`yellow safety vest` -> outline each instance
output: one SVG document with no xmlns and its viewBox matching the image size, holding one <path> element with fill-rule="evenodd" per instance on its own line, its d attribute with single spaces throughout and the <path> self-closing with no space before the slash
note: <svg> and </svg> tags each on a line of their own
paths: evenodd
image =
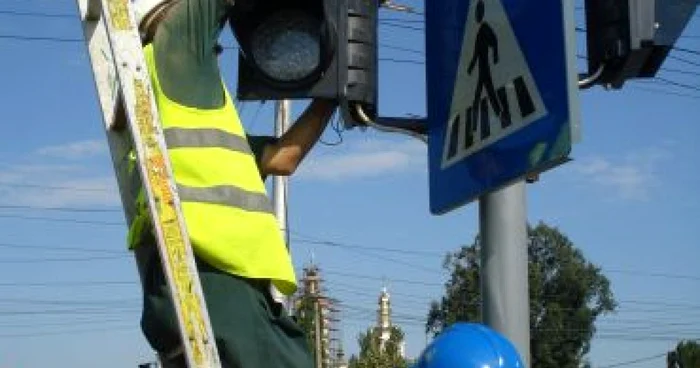
<svg viewBox="0 0 700 368">
<path fill-rule="evenodd" d="M 158 78 L 153 48 L 150 43 L 144 49 L 158 109 L 187 228 L 195 254 L 211 265 L 225 272 L 249 278 L 271 279 L 274 285 L 283 293 L 289 295 L 297 289 L 293 266 L 258 169 L 235 108 L 225 87 L 225 105 L 220 109 L 203 110 L 181 105 L 171 100 L 163 93 Z M 142 192 L 137 200 L 137 210 L 130 229 L 129 244 L 133 249 L 145 231 L 150 231 L 150 218 Z"/>
</svg>

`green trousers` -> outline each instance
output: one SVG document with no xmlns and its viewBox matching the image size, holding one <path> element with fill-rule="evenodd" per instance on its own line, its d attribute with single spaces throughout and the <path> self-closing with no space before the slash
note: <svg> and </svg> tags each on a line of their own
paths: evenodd
<svg viewBox="0 0 700 368">
<path fill-rule="evenodd" d="M 268 280 L 255 280 L 238 277 L 219 271 L 198 259 L 197 264 L 211 322 L 223 367 L 230 368 L 313 368 L 313 360 L 306 336 L 294 320 L 286 313 L 285 309 L 271 298 Z M 146 338 L 155 351 L 162 353 L 171 352 L 181 346 L 176 316 L 157 251 L 147 263 L 143 280 L 144 299 L 141 327 Z"/>
</svg>

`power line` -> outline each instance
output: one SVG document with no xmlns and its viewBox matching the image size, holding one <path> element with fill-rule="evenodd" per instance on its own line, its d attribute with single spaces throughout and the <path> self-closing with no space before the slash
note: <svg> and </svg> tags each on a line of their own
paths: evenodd
<svg viewBox="0 0 700 368">
<path fill-rule="evenodd" d="M 117 254 L 124 254 L 126 251 L 121 251 L 105 249 L 99 249 L 83 247 L 70 247 L 47 245 L 31 245 L 12 243 L 0 243 L 0 248 L 11 248 L 27 250 L 42 250 L 63 251 L 86 252 L 98 253 Z"/>
<path fill-rule="evenodd" d="M 0 35 L 0 39 L 10 39 L 20 41 L 39 41 L 56 42 L 71 43 L 84 42 L 80 39 L 66 38 L 62 38 L 46 36 L 31 36 L 9 35 Z M 423 65 L 425 62 L 420 60 L 402 59 L 383 57 L 378 58 L 378 60 L 384 62 L 389 62 L 403 64 Z M 237 48 L 231 47 L 224 47 L 224 49 L 235 49 Z"/>
<path fill-rule="evenodd" d="M 679 51 L 697 55 L 700 55 L 700 51 L 686 48 L 682 47 L 673 46 L 672 49 Z"/>
<path fill-rule="evenodd" d="M 83 39 L 73 38 L 65 38 L 50 36 L 33 36 L 11 35 L 0 35 L 0 39 L 8 39 L 20 41 L 42 41 L 53 42 L 76 43 L 83 42 Z M 379 45 L 391 49 L 416 53 L 422 53 L 424 52 L 413 49 L 388 45 L 383 43 Z M 418 61 L 396 59 L 390 59 L 388 58 L 383 61 L 390 61 L 414 63 L 423 63 Z M 233 46 L 225 46 L 222 48 L 229 50 L 237 50 L 240 48 Z M 397 27 L 405 28 L 407 26 L 393 25 Z"/>
<path fill-rule="evenodd" d="M 89 220 L 83 220 L 67 218 L 60 218 L 36 216 L 8 215 L 0 214 L 0 218 L 35 220 L 45 221 L 92 225 L 117 226 L 125 226 L 124 222 L 113 222 Z M 603 268 L 604 272 L 624 274 L 628 274 L 651 277 L 689 280 L 700 281 L 700 276 L 679 274 L 629 270 L 609 268 Z M 366 250 L 390 252 L 397 253 L 402 251 L 398 249 L 359 246 L 320 240 L 308 241 L 316 244 L 340 247 L 357 250 L 365 249 Z M 375 254 L 375 257 L 383 258 L 388 261 L 401 264 L 433 273 L 435 270 L 415 264 Z M 404 251 L 406 252 L 417 253 L 422 251 Z M 440 285 L 442 284 L 429 284 L 431 286 Z M 420 282 L 413 282 L 419 285 Z M 430 254 L 426 251 L 425 254 Z M 395 279 L 392 281 L 399 281 Z"/>
<path fill-rule="evenodd" d="M 104 188 L 89 187 L 67 186 L 58 186 L 46 185 L 34 183 L 20 183 L 16 182 L 0 181 L 0 186 L 8 187 L 27 188 L 33 188 L 51 190 L 64 190 L 84 192 L 112 192 L 112 190 Z"/>
<path fill-rule="evenodd" d="M 423 266 L 423 265 L 408 262 L 394 258 L 389 257 L 374 253 L 375 254 L 367 254 L 355 248 L 344 248 L 351 251 L 355 251 L 358 255 L 374 259 L 378 258 L 390 262 L 410 267 L 414 269 L 419 270 L 430 273 L 437 273 L 435 269 Z"/>
<path fill-rule="evenodd" d="M 394 283 L 400 283 L 416 285 L 431 286 L 444 286 L 440 283 L 433 283 L 417 280 L 412 280 L 396 278 L 390 278 L 376 277 L 358 274 L 344 272 L 330 271 L 325 270 L 325 273 L 355 278 L 361 279 L 374 280 L 388 280 Z"/>
<path fill-rule="evenodd" d="M 661 67 L 660 70 L 668 72 L 678 73 L 681 74 L 693 75 L 700 76 L 700 72 L 698 72 L 686 70 L 674 69 L 676 68 Z"/>
<path fill-rule="evenodd" d="M 416 49 L 403 47 L 389 45 L 382 43 L 380 43 L 380 47 L 384 47 L 384 48 L 393 50 L 400 51 L 408 52 L 423 55 L 424 51 Z"/>
<path fill-rule="evenodd" d="M 700 66 L 700 63 L 683 58 L 671 54 L 667 56 L 670 58 L 676 60 L 692 65 L 696 66 Z"/>
<path fill-rule="evenodd" d="M 616 301 L 622 306 L 623 306 L 622 311 L 668 312 L 672 310 L 677 310 L 678 308 L 687 309 L 694 311 L 700 311 L 700 305 L 696 304 L 677 302 L 666 302 L 642 300 L 630 299 L 624 299 Z M 332 280 L 334 281 L 326 281 L 330 286 L 328 289 L 332 291 L 338 287 L 342 290 L 360 294 L 364 294 L 368 296 L 377 297 L 379 293 L 373 294 L 367 291 L 367 289 L 361 288 L 357 285 L 349 284 Z M 629 305 L 645 305 L 665 307 L 660 309 L 644 309 L 640 310 L 628 309 L 625 307 Z M 560 300 L 560 295 L 556 294 L 554 295 L 544 295 L 538 296 L 544 300 L 555 301 Z M 395 296 L 418 297 L 414 294 L 400 293 L 389 290 L 390 295 Z M 479 301 L 472 304 L 475 305 L 480 305 Z M 570 310 L 578 310 L 578 308 L 570 308 Z"/>
<path fill-rule="evenodd" d="M 423 31 L 426 29 L 421 27 L 416 27 L 408 25 L 392 23 L 393 22 L 388 22 L 380 20 L 379 25 L 395 28 L 410 30 L 415 31 Z"/>
<path fill-rule="evenodd" d="M 35 220 L 81 224 L 92 225 L 117 226 L 125 226 L 124 222 L 113 222 L 89 220 L 83 220 L 67 218 L 60 218 L 36 216 L 32 216 L 10 215 L 0 214 L 0 218 L 19 219 Z M 608 268 L 603 268 L 604 272 L 663 278 L 679 279 L 700 281 L 700 276 L 679 274 L 651 272 Z M 369 247 L 346 244 L 336 242 L 320 240 L 314 240 L 313 242 L 320 245 L 324 245 L 341 247 L 358 250 L 362 249 L 398 253 L 400 252 L 411 253 L 431 254 L 429 252 L 417 251 L 404 251 L 393 248 Z M 406 262 L 392 258 L 376 255 L 374 256 L 382 258 L 392 262 L 431 272 L 435 272 L 435 270 L 415 264 Z M 442 285 L 443 284 L 432 284 L 428 283 L 429 286 Z M 417 285 L 421 282 L 415 282 Z M 438 255 L 436 252 L 432 254 Z"/>
<path fill-rule="evenodd" d="M 138 305 L 141 300 L 132 298 L 104 300 L 61 300 L 55 299 L 51 300 L 45 299 L 33 299 L 11 298 L 0 298 L 0 304 L 6 303 L 19 304 L 57 305 L 76 305 L 81 306 L 85 305 L 90 306 L 94 305 L 103 306 L 113 306 Z"/>
<path fill-rule="evenodd" d="M 72 326 L 85 324 L 90 325 L 98 325 L 102 323 L 125 322 L 132 322 L 132 318 L 96 318 L 92 317 L 94 318 L 77 319 L 72 318 L 68 321 L 43 321 L 40 323 L 6 323 L 0 324 L 0 327 L 5 328 L 33 328 L 39 326 L 46 327 Z"/>
<path fill-rule="evenodd" d="M 692 311 L 696 311 L 700 310 L 700 305 L 687 303 L 650 301 L 642 300 L 619 300 L 621 307 L 618 311 L 623 312 L 666 313 L 679 310 L 677 308 L 689 309 Z M 365 289 L 355 285 L 334 281 L 327 281 L 329 293 L 335 290 L 373 297 L 377 297 L 379 294 L 370 293 Z M 647 305 L 663 307 L 663 308 L 642 309 L 626 308 L 632 305 Z M 543 295 L 539 297 L 545 300 L 554 301 L 559 300 L 560 295 Z M 389 293 L 394 296 L 399 296 L 416 297 L 416 295 L 399 293 L 391 291 Z M 580 309 L 579 308 L 565 308 L 561 310 L 575 311 Z M 470 305 L 477 306 L 481 305 L 481 302 L 477 301 Z M 689 323 L 686 320 L 685 324 Z M 643 321 L 648 322 L 648 320 Z"/>
<path fill-rule="evenodd" d="M 368 250 L 392 253 L 409 254 L 424 256 L 443 256 L 436 252 L 393 248 L 370 246 L 366 246 L 344 243 L 334 241 L 324 240 L 316 237 L 303 234 L 296 231 L 291 231 L 292 234 L 306 238 L 307 239 L 295 239 L 295 241 L 299 242 L 343 248 L 364 250 Z"/>
<path fill-rule="evenodd" d="M 678 69 L 665 67 L 661 67 L 659 70 L 663 71 L 679 73 L 683 74 L 696 75 L 700 75 L 700 72 L 682 70 Z M 700 66 L 700 63 L 695 63 L 692 61 L 678 57 L 674 55 L 668 55 L 668 57 L 677 60 L 688 63 L 694 65 Z M 584 60 L 588 60 L 588 57 L 586 55 L 576 54 L 577 58 Z"/>
<path fill-rule="evenodd" d="M 54 309 L 28 310 L 25 307 L 20 310 L 0 311 L 0 316 L 16 317 L 21 316 L 45 316 L 54 315 L 58 316 L 71 315 L 78 315 L 82 316 L 93 315 L 104 315 L 129 312 L 137 312 L 141 309 L 137 307 L 112 307 L 108 308 L 102 307 L 85 307 L 84 308 Z"/>
<path fill-rule="evenodd" d="M 378 258 L 390 262 L 406 266 L 431 273 L 436 273 L 436 270 L 432 268 L 426 267 L 420 264 L 416 264 L 393 258 L 381 255 L 376 253 L 372 254 L 366 254 L 365 251 L 370 251 L 374 252 L 383 251 L 396 251 L 395 249 L 391 249 L 375 247 L 367 247 L 355 246 L 333 242 L 320 240 L 291 239 L 294 241 L 301 243 L 308 243 L 341 248 L 346 250 L 355 251 L 358 255 L 371 258 Z M 293 233 L 304 236 L 297 232 L 291 232 L 289 233 Z M 426 252 L 421 255 L 425 256 Z"/>
<path fill-rule="evenodd" d="M 420 19 L 416 19 L 396 18 L 391 18 L 381 17 L 383 18 L 379 18 L 379 22 L 396 22 L 410 24 L 424 24 L 426 20 Z"/>
<path fill-rule="evenodd" d="M 46 36 L 30 36 L 12 35 L 8 35 L 0 35 L 0 39 L 8 39 L 20 41 L 45 41 L 50 42 L 73 43 L 80 43 L 84 41 L 80 39 L 70 38 L 65 38 Z"/>
<path fill-rule="evenodd" d="M 662 353 L 658 354 L 655 355 L 642 358 L 640 358 L 628 361 L 611 364 L 598 367 L 599 368 L 611 368 L 625 366 L 647 361 L 655 359 L 666 356 L 667 352 Z"/>
<path fill-rule="evenodd" d="M 635 275 L 640 276 L 656 277 L 659 278 L 682 279 L 689 280 L 700 281 L 700 276 L 688 275 L 667 273 L 649 272 L 632 270 L 616 269 L 603 269 L 603 271 L 614 273 Z"/>
<path fill-rule="evenodd" d="M 661 77 L 655 77 L 655 79 L 662 81 L 668 84 L 693 90 L 700 91 L 700 87 L 690 85 L 671 80 Z"/>
<path fill-rule="evenodd" d="M 65 207 L 45 207 L 29 205 L 0 205 L 0 209 L 9 209 L 13 210 L 18 209 L 22 209 L 39 210 L 60 212 L 77 213 L 111 213 L 122 212 L 122 209 L 112 208 L 87 208 Z"/>
<path fill-rule="evenodd" d="M 329 293 L 333 293 L 333 294 L 337 291 L 348 293 L 353 293 L 353 295 L 360 295 L 370 297 L 375 300 L 379 297 L 379 293 L 370 291 L 366 289 L 359 289 L 356 285 L 348 284 L 336 281 L 327 281 L 326 284 L 328 285 L 327 289 Z M 415 300 L 422 296 L 414 294 L 397 292 L 390 288 L 389 293 L 392 297 L 399 297 L 412 298 L 411 302 L 417 302 L 415 303 L 426 304 L 423 302 L 431 302 L 432 300 L 427 299 Z M 401 304 L 404 305 L 406 300 L 402 300 Z"/>
<path fill-rule="evenodd" d="M 125 226 L 125 223 L 121 222 L 109 222 L 105 221 L 85 220 L 74 219 L 64 218 L 58 218 L 37 216 L 33 216 L 13 215 L 0 214 L 0 218 L 14 219 L 33 220 L 70 223 L 79 224 L 97 225 L 112 226 Z"/>
<path fill-rule="evenodd" d="M 0 10 L 0 14 L 4 15 L 23 16 L 33 17 L 56 18 L 78 18 L 78 16 L 73 14 L 57 13 L 53 13 L 33 12 L 35 11 L 29 12 L 25 11 L 5 10 Z"/>
<path fill-rule="evenodd" d="M 382 61 L 409 64 L 420 65 L 424 65 L 425 63 L 426 62 L 419 60 L 401 59 L 382 57 L 379 58 L 379 61 Z"/>
<path fill-rule="evenodd" d="M 45 331 L 30 333 L 6 334 L 0 334 L 0 338 L 11 338 L 34 337 L 42 337 L 50 335 L 70 335 L 87 333 L 106 332 L 112 333 L 117 332 L 136 331 L 138 328 L 138 326 L 131 324 L 128 325 L 111 327 L 107 328 L 75 329 L 63 329 L 59 331 Z"/>
<path fill-rule="evenodd" d="M 405 250 L 394 248 L 361 246 L 357 245 L 346 244 L 325 240 L 315 237 L 306 235 L 302 233 L 294 231 L 293 234 L 304 237 L 312 240 L 302 240 L 302 241 L 315 244 L 333 246 L 361 250 L 365 250 L 382 251 L 396 253 L 409 253 L 409 252 L 417 254 L 437 256 L 441 254 L 436 252 Z M 700 280 L 700 276 L 690 275 L 641 271 L 610 268 L 603 267 L 603 272 L 623 274 L 629 274 L 641 276 L 668 278 L 694 280 Z M 300 241 L 298 238 L 296 241 Z"/>
<path fill-rule="evenodd" d="M 47 287 L 51 288 L 60 287 L 67 287 L 71 288 L 78 287 L 85 287 L 124 286 L 134 286 L 139 283 L 135 281 L 103 280 L 101 281 L 62 281 L 40 282 L 0 282 L 0 287 L 19 287 L 23 288 L 32 287 Z"/>
<path fill-rule="evenodd" d="M 636 86 L 630 86 L 630 88 L 649 92 L 668 95 L 672 95 L 674 96 L 691 98 L 696 99 L 700 99 L 700 95 L 696 95 L 683 93 L 679 92 L 663 90 L 651 88 Z"/>
<path fill-rule="evenodd" d="M 86 262 L 123 259 L 126 258 L 126 255 L 115 255 L 111 256 L 86 257 L 66 258 L 26 258 L 4 259 L 0 259 L 0 264 L 13 264 L 34 263 L 57 262 Z"/>
</svg>

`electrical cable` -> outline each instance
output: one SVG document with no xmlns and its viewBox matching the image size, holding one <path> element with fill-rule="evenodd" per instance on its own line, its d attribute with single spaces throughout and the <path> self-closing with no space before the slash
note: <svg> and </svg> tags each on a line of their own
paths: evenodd
<svg viewBox="0 0 700 368">
<path fill-rule="evenodd" d="M 111 190 L 104 188 L 76 187 L 78 186 L 60 186 L 46 185 L 34 183 L 24 183 L 5 181 L 0 181 L 0 186 L 10 187 L 25 188 L 33 188 L 49 190 L 63 190 L 83 192 L 111 192 Z"/>
<path fill-rule="evenodd" d="M 95 208 L 87 208 L 65 207 L 45 207 L 29 205 L 0 205 L 0 209 L 11 210 L 21 209 L 38 210 L 74 213 L 120 213 L 123 211 L 121 209 L 113 208 L 105 208 L 101 209 Z"/>
<path fill-rule="evenodd" d="M 636 359 L 612 364 L 601 366 L 597 368 L 612 368 L 625 366 L 638 363 L 652 360 L 657 359 L 661 357 L 665 357 L 667 355 L 667 351 L 662 353 L 651 356 Z"/>
<path fill-rule="evenodd" d="M 395 253 L 408 254 L 427 256 L 437 256 L 442 257 L 443 255 L 437 252 L 428 251 L 412 250 L 394 248 L 378 247 L 364 246 L 325 240 L 319 238 L 314 236 L 304 234 L 297 231 L 292 231 L 292 234 L 303 238 L 297 240 L 314 244 L 348 248 L 352 248 L 366 250 L 370 250 Z"/>
<path fill-rule="evenodd" d="M 695 99 L 700 99 L 700 95 L 696 95 L 683 93 L 679 92 L 663 90 L 645 87 L 637 86 L 630 86 L 630 88 L 643 91 L 654 93 L 670 95 L 681 97 L 685 97 Z"/>
<path fill-rule="evenodd" d="M 659 80 L 672 85 L 685 88 L 691 90 L 700 91 L 700 87 L 690 85 L 675 81 L 662 77 L 655 77 L 656 80 Z"/>
<path fill-rule="evenodd" d="M 62 262 L 89 262 L 109 260 L 114 260 L 123 259 L 127 258 L 127 255 L 115 255 L 111 256 L 87 257 L 65 258 L 16 258 L 4 259 L 0 258 L 0 264 L 18 264 L 39 263 Z"/>
<path fill-rule="evenodd" d="M 700 51 L 686 48 L 682 47 L 679 47 L 674 45 L 673 47 L 672 45 L 672 49 L 675 50 L 692 54 L 699 55 L 700 55 Z"/>
<path fill-rule="evenodd" d="M 122 251 L 106 249 L 99 249 L 83 247 L 71 247 L 48 245 L 32 245 L 12 243 L 8 243 L 0 242 L 0 248 L 12 248 L 26 250 L 43 250 L 60 251 L 83 252 L 98 253 L 117 254 L 122 255 L 127 251 Z"/>
<path fill-rule="evenodd" d="M 125 223 L 121 222 L 111 222 L 103 221 L 87 220 L 83 220 L 63 218 L 58 218 L 37 216 L 33 216 L 13 215 L 0 214 L 0 218 L 13 219 L 34 220 L 56 222 L 61 222 L 79 224 L 93 225 L 116 226 L 125 226 Z"/>
</svg>

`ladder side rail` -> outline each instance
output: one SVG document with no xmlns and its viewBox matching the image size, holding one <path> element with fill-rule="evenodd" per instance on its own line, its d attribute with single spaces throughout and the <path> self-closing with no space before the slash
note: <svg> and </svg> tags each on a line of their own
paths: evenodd
<svg viewBox="0 0 700 368">
<path fill-rule="evenodd" d="M 121 199 L 125 214 L 127 225 L 131 224 L 135 210 L 131 195 L 135 189 L 129 179 L 129 168 L 128 155 L 133 146 L 131 139 L 126 128 L 126 119 L 121 100 L 114 61 L 112 59 L 111 50 L 103 19 L 101 15 L 102 7 L 100 0 L 77 0 L 84 35 L 87 45 L 87 49 L 93 72 L 93 78 L 101 111 L 106 134 L 115 172 Z"/>
<path fill-rule="evenodd" d="M 107 134 L 128 223 L 133 216 L 133 205 L 128 198 L 131 190 L 135 190 L 129 182 L 127 172 L 127 161 L 132 139 L 138 158 L 138 165 L 156 232 L 162 262 L 177 314 L 184 349 L 189 368 L 220 368 L 219 358 L 192 251 L 187 234 L 160 123 L 140 42 L 129 0 L 78 0 L 86 38 L 88 42 L 95 80 Z M 131 135 L 118 133 L 120 117 L 120 102 L 124 103 L 123 111 L 128 122 Z M 102 4 L 102 18 L 95 19 L 95 10 Z"/>
</svg>

